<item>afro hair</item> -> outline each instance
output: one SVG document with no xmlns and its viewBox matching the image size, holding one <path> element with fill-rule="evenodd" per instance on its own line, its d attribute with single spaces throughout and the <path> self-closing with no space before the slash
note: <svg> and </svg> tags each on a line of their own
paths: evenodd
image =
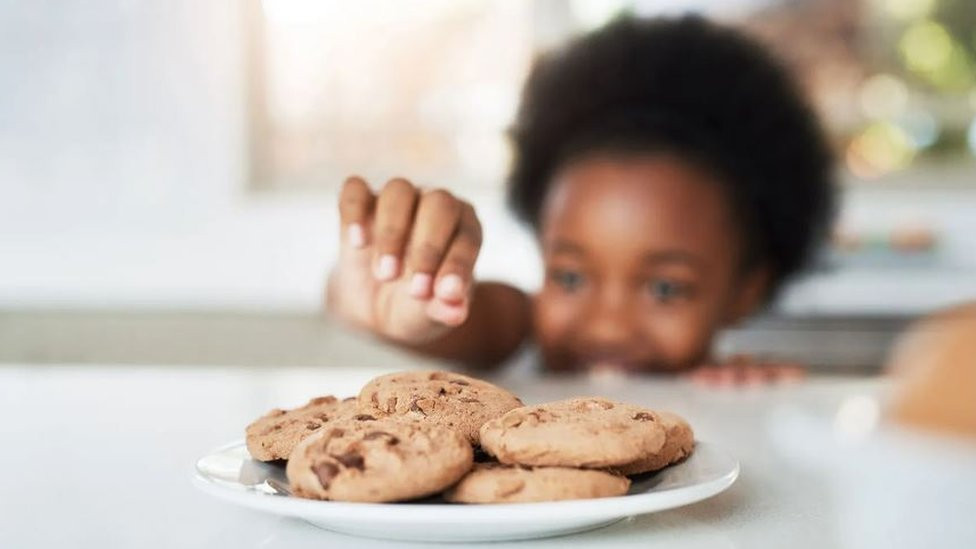
<svg viewBox="0 0 976 549">
<path fill-rule="evenodd" d="M 733 29 L 717 25 L 696 16 L 651 19 L 621 18 L 538 59 L 524 87 L 517 117 L 511 131 L 515 155 L 508 183 L 508 201 L 518 217 L 538 230 L 540 210 L 555 173 L 569 161 L 593 151 L 630 153 L 665 152 L 709 169 L 726 188 L 743 230 L 743 263 L 768 265 L 772 273 L 768 295 L 772 296 L 785 280 L 803 268 L 829 227 L 834 207 L 832 152 L 817 119 L 786 70 L 762 46 Z"/>
</svg>

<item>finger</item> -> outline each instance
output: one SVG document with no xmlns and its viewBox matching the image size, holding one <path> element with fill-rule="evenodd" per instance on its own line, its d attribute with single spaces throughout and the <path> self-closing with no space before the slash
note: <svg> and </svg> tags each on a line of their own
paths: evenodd
<svg viewBox="0 0 976 549">
<path fill-rule="evenodd" d="M 770 378 L 772 371 L 767 367 L 759 365 L 747 365 L 742 367 L 742 376 L 741 381 L 744 385 L 755 386 L 765 385 L 771 378 Z"/>
<path fill-rule="evenodd" d="M 435 297 L 447 303 L 457 304 L 466 298 L 470 290 L 473 269 L 482 243 L 482 234 L 481 227 L 474 210 L 470 204 L 462 202 L 460 215 L 456 232 L 448 250 L 445 255 L 437 272 L 434 287 Z"/>
<path fill-rule="evenodd" d="M 779 382 L 789 383 L 803 380 L 806 376 L 806 368 L 801 365 L 795 364 L 778 366 L 775 375 L 775 380 Z"/>
<path fill-rule="evenodd" d="M 375 249 L 374 266 L 374 275 L 379 280 L 388 281 L 396 278 L 400 275 L 402 254 L 410 232 L 418 195 L 416 188 L 405 179 L 397 178 L 387 183 L 377 199 L 373 229 L 373 235 Z"/>
<path fill-rule="evenodd" d="M 341 190 L 339 200 L 340 220 L 343 231 L 343 242 L 357 249 L 364 248 L 368 243 L 368 237 L 366 229 L 368 220 L 372 213 L 375 202 L 375 197 L 365 181 L 361 177 L 351 176 L 345 182 Z"/>
<path fill-rule="evenodd" d="M 458 303 L 448 303 L 438 299 L 432 299 L 427 304 L 427 313 L 429 318 L 448 326 L 455 327 L 463 324 L 468 317 L 470 299 L 464 299 Z"/>
<path fill-rule="evenodd" d="M 713 379 L 714 383 L 718 386 L 729 387 L 736 386 L 739 375 L 735 366 L 722 365 L 717 368 Z"/>
<path fill-rule="evenodd" d="M 711 387 L 722 385 L 722 380 L 720 374 L 722 368 L 716 367 L 702 367 L 693 372 L 691 375 L 693 382 L 700 385 Z"/>
<path fill-rule="evenodd" d="M 456 232 L 462 209 L 461 202 L 444 190 L 436 190 L 425 193 L 420 197 L 413 223 L 412 232 L 406 255 L 406 271 L 413 273 L 410 280 L 410 295 L 420 298 L 428 298 L 432 295 L 434 275 L 441 263 Z"/>
<path fill-rule="evenodd" d="M 697 367 L 686 374 L 686 377 L 697 383 L 707 383 L 711 375 L 711 373 L 714 368 L 708 365 L 704 365 Z"/>
</svg>

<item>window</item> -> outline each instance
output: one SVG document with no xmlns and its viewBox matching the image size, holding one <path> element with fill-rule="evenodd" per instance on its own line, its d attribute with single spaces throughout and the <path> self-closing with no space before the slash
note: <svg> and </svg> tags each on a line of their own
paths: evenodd
<svg viewBox="0 0 976 549">
<path fill-rule="evenodd" d="M 509 154 L 505 131 L 515 112 L 520 84 L 527 72 L 532 50 L 532 3 L 443 0 L 359 0 L 352 2 L 305 0 L 266 0 L 260 4 L 258 24 L 252 27 L 252 97 L 254 185 L 260 188 L 294 188 L 336 185 L 353 172 L 380 181 L 395 175 L 410 175 L 418 184 L 444 186 L 497 186 L 504 176 Z"/>
<path fill-rule="evenodd" d="M 976 3 L 957 0 L 833 0 L 697 2 L 690 0 L 525 0 L 356 0 L 251 0 L 248 22 L 251 123 L 251 184 L 254 189 L 336 188 L 347 175 L 357 173 L 377 183 L 395 175 L 409 175 L 417 184 L 462 189 L 499 189 L 511 155 L 505 133 L 517 106 L 519 89 L 536 52 L 576 32 L 596 27 L 625 10 L 640 16 L 696 10 L 739 26 L 768 43 L 797 73 L 833 135 L 848 183 L 897 186 L 976 185 L 976 79 Z"/>
</svg>

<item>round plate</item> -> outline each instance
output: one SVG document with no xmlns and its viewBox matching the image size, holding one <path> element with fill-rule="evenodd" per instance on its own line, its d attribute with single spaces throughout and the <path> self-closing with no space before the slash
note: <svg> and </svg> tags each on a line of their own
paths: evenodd
<svg viewBox="0 0 976 549">
<path fill-rule="evenodd" d="M 218 449 L 197 461 L 194 484 L 205 492 L 235 504 L 280 515 L 298 517 L 322 528 L 342 533 L 375 538 L 423 541 L 494 541 L 537 538 L 573 533 L 608 525 L 629 516 L 674 508 L 705 499 L 726 490 L 737 478 L 740 468 L 736 460 L 711 444 L 698 442 L 692 456 L 683 462 L 652 474 L 635 477 L 630 490 L 626 496 L 595 499 L 513 504 L 448 504 L 437 498 L 394 504 L 357 503 L 309 500 L 290 496 L 283 463 L 263 463 L 251 459 L 242 441 Z"/>
</svg>

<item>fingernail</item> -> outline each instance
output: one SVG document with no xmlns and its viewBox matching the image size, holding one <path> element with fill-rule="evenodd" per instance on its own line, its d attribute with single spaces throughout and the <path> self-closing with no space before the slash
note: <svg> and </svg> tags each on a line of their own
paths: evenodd
<svg viewBox="0 0 976 549">
<path fill-rule="evenodd" d="M 397 276 L 398 266 L 398 261 L 397 257 L 391 254 L 385 254 L 380 257 L 375 269 L 375 275 L 378 280 L 385 281 L 391 280 Z"/>
<path fill-rule="evenodd" d="M 366 243 L 365 238 L 365 232 L 363 226 L 357 223 L 354 223 L 349 226 L 347 230 L 347 238 L 352 247 L 359 249 L 364 247 Z"/>
<path fill-rule="evenodd" d="M 432 282 L 432 275 L 425 273 L 415 273 L 411 279 L 409 291 L 410 295 L 414 297 L 427 297 L 430 293 Z"/>
<path fill-rule="evenodd" d="M 462 279 L 457 274 L 449 274 L 442 277 L 438 280 L 435 290 L 437 297 L 444 299 L 459 299 L 463 297 L 463 293 L 464 285 Z"/>
<path fill-rule="evenodd" d="M 467 317 L 467 306 L 463 301 L 456 304 L 441 302 L 443 301 L 435 300 L 430 302 L 428 313 L 435 320 L 448 325 L 456 326 L 464 322 Z"/>
</svg>

